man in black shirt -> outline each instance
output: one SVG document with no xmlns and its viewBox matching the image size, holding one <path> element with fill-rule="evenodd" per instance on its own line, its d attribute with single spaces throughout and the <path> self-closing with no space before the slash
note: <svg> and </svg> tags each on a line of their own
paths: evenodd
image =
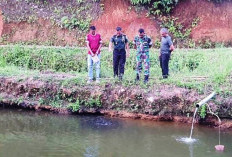
<svg viewBox="0 0 232 157">
<path fill-rule="evenodd" d="M 117 27 L 116 30 L 117 31 L 115 35 L 111 38 L 109 45 L 109 50 L 111 53 L 112 49 L 112 44 L 114 45 L 113 56 L 113 65 L 114 77 L 116 77 L 118 76 L 121 81 L 122 79 L 124 74 L 124 70 L 126 59 L 127 54 L 129 57 L 129 42 L 127 36 L 121 32 L 121 27 Z"/>
</svg>

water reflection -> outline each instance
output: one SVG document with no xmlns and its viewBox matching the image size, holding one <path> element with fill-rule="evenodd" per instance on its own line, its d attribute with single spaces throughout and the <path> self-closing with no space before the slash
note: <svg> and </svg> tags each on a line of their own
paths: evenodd
<svg viewBox="0 0 232 157">
<path fill-rule="evenodd" d="M 190 157 L 194 157 L 194 145 L 198 144 L 199 142 L 199 140 L 198 139 L 194 139 L 187 137 L 179 137 L 175 139 L 177 140 L 176 141 L 187 145 L 189 149 L 189 151 Z"/>
<path fill-rule="evenodd" d="M 86 152 L 84 153 L 84 157 L 98 157 L 99 156 L 98 152 L 99 154 L 98 149 L 96 146 L 89 146 L 87 147 L 86 148 Z"/>
<path fill-rule="evenodd" d="M 189 146 L 190 157 L 194 157 L 193 154 L 194 149 L 193 148 L 193 143 L 190 143 Z"/>
<path fill-rule="evenodd" d="M 184 157 L 188 156 L 193 157 L 226 157 L 231 156 L 232 152 L 229 148 L 223 153 L 216 153 L 213 146 L 218 143 L 218 136 L 217 129 L 208 128 L 196 126 L 194 133 L 194 138 L 198 139 L 197 142 L 189 143 L 187 144 L 177 140 L 188 136 L 190 126 L 188 125 L 172 123 L 165 123 L 130 120 L 122 119 L 124 120 L 106 118 L 101 116 L 97 117 L 89 116 L 64 116 L 45 113 L 25 112 L 19 112 L 4 110 L 0 110 L 0 156 L 7 157 L 64 157 L 119 157 L 123 156 L 128 157 L 132 156 L 135 157 L 149 157 L 153 156 L 162 157 Z M 232 135 L 224 132 L 222 135 L 222 143 L 227 147 L 231 147 L 232 141 Z"/>
<path fill-rule="evenodd" d="M 102 130 L 100 131 L 108 130 L 106 131 L 119 128 L 121 124 L 120 123 L 118 120 L 108 118 L 101 116 L 96 116 L 98 117 L 94 116 L 96 117 L 81 117 L 80 120 L 80 126 L 83 128 L 88 128 L 86 129 L 90 128 L 96 130 Z"/>
</svg>

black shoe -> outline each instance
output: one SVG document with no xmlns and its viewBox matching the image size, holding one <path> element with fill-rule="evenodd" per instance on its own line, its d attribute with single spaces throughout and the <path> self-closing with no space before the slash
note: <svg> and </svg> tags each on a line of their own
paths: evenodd
<svg viewBox="0 0 232 157">
<path fill-rule="evenodd" d="M 135 82 L 136 80 L 136 82 L 140 80 L 140 77 L 138 73 L 136 76 Z"/>
<path fill-rule="evenodd" d="M 149 75 L 145 75 L 144 80 L 145 85 L 147 82 L 148 84 L 149 79 Z"/>
<path fill-rule="evenodd" d="M 168 77 L 168 75 L 163 75 L 163 79 L 167 79 Z"/>
<path fill-rule="evenodd" d="M 123 79 L 123 74 L 120 74 L 119 76 L 119 80 L 122 81 Z"/>
</svg>

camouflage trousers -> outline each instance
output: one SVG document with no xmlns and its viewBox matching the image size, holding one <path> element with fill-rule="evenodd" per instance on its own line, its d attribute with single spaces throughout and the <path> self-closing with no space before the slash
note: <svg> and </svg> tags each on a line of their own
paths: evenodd
<svg viewBox="0 0 232 157">
<path fill-rule="evenodd" d="M 139 51 L 141 52 L 137 52 L 136 59 L 137 64 L 136 67 L 136 74 L 137 74 L 139 75 L 142 71 L 143 67 L 142 64 L 144 64 L 144 75 L 149 75 L 150 73 L 150 62 L 149 55 L 149 51 Z"/>
</svg>

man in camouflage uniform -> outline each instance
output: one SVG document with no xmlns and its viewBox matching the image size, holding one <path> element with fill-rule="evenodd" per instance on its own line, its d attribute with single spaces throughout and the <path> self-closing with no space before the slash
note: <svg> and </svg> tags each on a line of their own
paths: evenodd
<svg viewBox="0 0 232 157">
<path fill-rule="evenodd" d="M 136 49 L 137 49 L 136 60 L 137 63 L 136 68 L 136 72 L 137 76 L 136 77 L 136 81 L 139 81 L 140 79 L 140 74 L 142 70 L 142 63 L 144 63 L 144 83 L 147 83 L 149 79 L 150 65 L 149 52 L 149 48 L 151 48 L 152 44 L 151 40 L 145 33 L 143 28 L 139 29 L 139 36 L 136 36 L 134 40 L 134 44 Z"/>
</svg>

